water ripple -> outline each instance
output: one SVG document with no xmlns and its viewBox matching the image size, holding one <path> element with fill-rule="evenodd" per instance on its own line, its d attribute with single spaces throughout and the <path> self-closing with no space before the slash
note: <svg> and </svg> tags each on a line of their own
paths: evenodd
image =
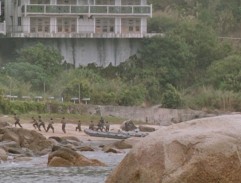
<svg viewBox="0 0 241 183">
<path fill-rule="evenodd" d="M 67 183 L 65 182 L 72 183 L 100 183 L 104 182 L 106 178 L 114 167 L 123 159 L 125 153 L 119 154 L 108 154 L 101 152 L 84 152 L 83 155 L 89 158 L 94 158 L 104 162 L 109 166 L 105 167 L 60 167 L 62 168 L 56 167 L 47 167 L 47 156 L 38 158 L 35 158 L 31 161 L 14 163 L 16 162 L 9 162 L 0 164 L 0 183 L 43 183 Z"/>
</svg>

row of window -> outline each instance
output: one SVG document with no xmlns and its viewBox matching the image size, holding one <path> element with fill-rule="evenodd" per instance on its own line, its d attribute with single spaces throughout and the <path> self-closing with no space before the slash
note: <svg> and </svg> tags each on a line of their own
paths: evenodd
<svg viewBox="0 0 241 183">
<path fill-rule="evenodd" d="M 96 5 L 115 5 L 115 0 L 94 0 L 96 1 L 92 0 L 82 0 L 78 3 L 83 4 L 94 4 L 94 1 Z M 141 0 L 122 0 L 121 3 L 123 5 L 139 5 L 141 4 Z M 77 4 L 77 0 L 57 0 L 57 4 L 62 4 L 75 5 Z M 50 0 L 30 0 L 30 4 L 50 4 Z M 22 3 L 19 0 L 20 4 Z"/>
<path fill-rule="evenodd" d="M 37 32 L 50 32 L 50 18 L 43 18 L 31 17 L 30 20 L 30 32 L 34 33 Z M 74 18 L 57 18 L 57 32 L 66 33 L 76 32 L 77 30 L 77 20 Z M 95 22 L 95 32 L 98 33 L 114 33 L 115 31 L 115 20 L 116 19 L 112 18 L 104 19 L 96 19 Z M 124 33 L 131 33 L 129 32 L 135 33 L 139 33 L 140 31 L 141 23 L 140 19 L 131 19 L 125 18 L 121 20 L 121 32 Z"/>
</svg>

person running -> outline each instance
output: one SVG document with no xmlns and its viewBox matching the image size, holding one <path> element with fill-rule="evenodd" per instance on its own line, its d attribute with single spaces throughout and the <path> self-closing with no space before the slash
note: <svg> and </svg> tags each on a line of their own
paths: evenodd
<svg viewBox="0 0 241 183">
<path fill-rule="evenodd" d="M 66 124 L 65 117 L 63 117 L 61 121 L 62 125 L 62 130 L 65 134 L 66 133 L 65 126 L 66 128 Z"/>
<path fill-rule="evenodd" d="M 46 131 L 45 123 L 42 121 L 41 116 L 39 116 L 39 131 L 41 131 L 41 127 L 42 125 L 45 131 Z"/>
<path fill-rule="evenodd" d="M 90 130 L 94 130 L 94 125 L 93 121 L 91 121 L 89 127 Z"/>
<path fill-rule="evenodd" d="M 32 121 L 34 129 L 38 129 L 40 131 L 39 127 L 38 122 L 33 116 L 32 119 L 34 121 Z"/>
<path fill-rule="evenodd" d="M 110 123 L 109 125 L 108 121 L 106 121 L 105 126 L 105 131 L 108 132 L 109 132 L 110 127 Z"/>
<path fill-rule="evenodd" d="M 17 124 L 18 125 L 22 128 L 22 124 L 21 126 L 20 121 L 19 116 L 18 118 L 15 112 L 14 117 L 15 121 L 14 125 L 15 123 L 15 128 Z"/>
<path fill-rule="evenodd" d="M 54 134 L 54 129 L 53 125 L 54 123 L 52 118 L 51 118 L 46 131 L 47 133 L 51 127 L 52 130 Z"/>
<path fill-rule="evenodd" d="M 82 131 L 81 128 L 81 121 L 79 120 L 76 128 L 76 132 L 77 130 Z"/>
</svg>

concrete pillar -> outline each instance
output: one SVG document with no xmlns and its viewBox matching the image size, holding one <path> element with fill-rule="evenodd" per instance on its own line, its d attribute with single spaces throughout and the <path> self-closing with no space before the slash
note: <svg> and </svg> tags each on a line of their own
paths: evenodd
<svg viewBox="0 0 241 183">
<path fill-rule="evenodd" d="M 79 33 L 79 18 L 76 18 L 76 33 Z"/>
<path fill-rule="evenodd" d="M 141 28 L 140 26 L 141 30 L 142 35 L 143 34 L 147 33 L 147 18 L 146 17 L 144 18 L 145 17 L 141 18 Z"/>
<path fill-rule="evenodd" d="M 115 0 L 115 5 L 121 5 L 121 0 Z"/>
<path fill-rule="evenodd" d="M 30 33 L 30 17 L 22 17 L 22 22 L 23 32 Z"/>
<path fill-rule="evenodd" d="M 96 18 L 94 18 L 93 21 L 94 21 L 93 24 L 94 24 L 93 29 L 93 33 L 96 33 L 96 27 L 95 29 L 96 25 Z"/>
<path fill-rule="evenodd" d="M 50 0 L 50 4 L 55 5 L 57 4 L 57 0 Z"/>
<path fill-rule="evenodd" d="M 56 33 L 57 31 L 57 22 L 56 17 L 51 17 L 50 20 L 50 33 Z"/>
<path fill-rule="evenodd" d="M 121 33 L 121 18 L 120 17 L 116 17 L 115 20 L 115 32 L 116 34 Z"/>
</svg>

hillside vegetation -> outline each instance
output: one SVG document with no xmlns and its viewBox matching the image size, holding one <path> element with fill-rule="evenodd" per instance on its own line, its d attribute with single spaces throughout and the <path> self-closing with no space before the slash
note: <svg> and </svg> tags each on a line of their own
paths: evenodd
<svg viewBox="0 0 241 183">
<path fill-rule="evenodd" d="M 149 3 L 153 4 L 154 10 L 154 17 L 152 21 L 160 21 L 161 25 L 160 24 L 159 30 L 155 28 L 155 31 L 164 31 L 169 26 L 176 21 L 189 21 L 196 20 L 208 26 L 210 26 L 220 35 L 232 35 L 237 32 L 240 35 L 241 12 L 241 1 L 237 0 L 211 0 L 213 1 L 207 0 L 148 0 Z"/>
<path fill-rule="evenodd" d="M 91 98 L 90 103 L 96 104 L 129 105 L 159 105 L 170 108 L 186 108 L 208 110 L 241 111 L 241 96 L 240 92 L 241 86 L 241 53 L 234 45 L 219 38 L 221 36 L 238 36 L 239 32 L 241 17 L 241 2 L 238 0 L 215 0 L 211 1 L 207 0 L 149 0 L 154 6 L 154 16 L 148 20 L 149 28 L 149 32 L 164 33 L 166 36 L 158 36 L 143 40 L 143 45 L 139 53 L 117 67 L 110 65 L 104 69 L 91 64 L 86 67 L 75 68 L 67 63 L 61 63 L 62 57 L 60 53 L 53 49 L 40 44 L 27 48 L 18 51 L 18 58 L 2 66 L 0 74 L 0 86 L 1 90 L 4 95 L 8 94 L 20 96 L 33 96 L 40 95 L 44 97 L 53 96 L 56 98 L 62 98 L 66 101 L 70 101 L 72 97 Z M 0 97 L 0 110 L 5 113 L 10 112 L 9 103 Z M 18 111 L 17 107 L 11 104 L 11 111 Z M 32 110 L 30 106 L 28 110 Z"/>
</svg>

